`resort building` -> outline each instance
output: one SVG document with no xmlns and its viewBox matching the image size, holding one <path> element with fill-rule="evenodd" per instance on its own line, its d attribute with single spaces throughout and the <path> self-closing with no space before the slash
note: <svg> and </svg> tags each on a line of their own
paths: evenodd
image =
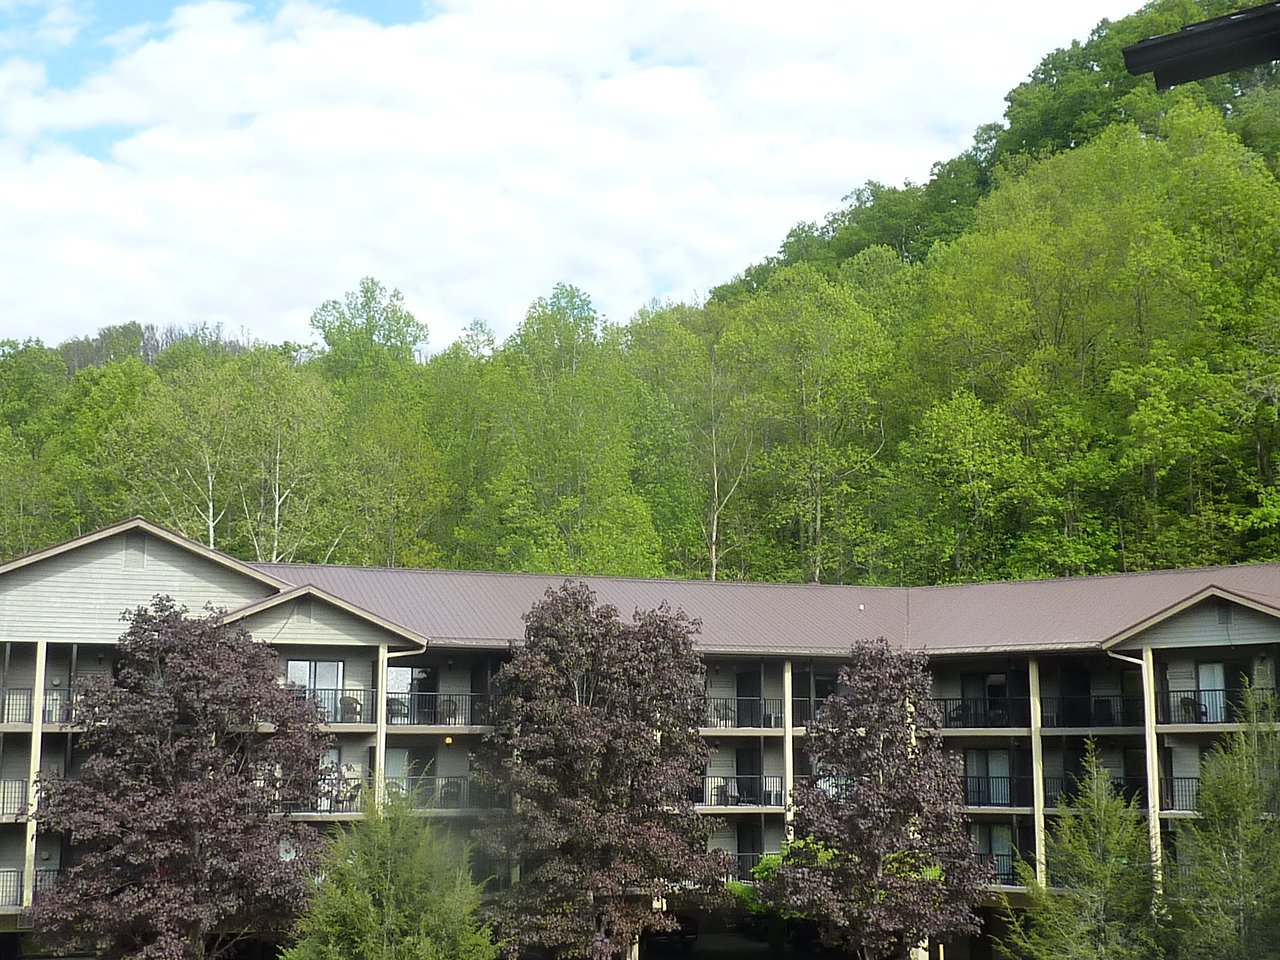
<svg viewBox="0 0 1280 960">
<path fill-rule="evenodd" d="M 713 844 L 736 855 L 741 873 L 782 843 L 792 785 L 810 772 L 805 750 L 805 724 L 835 685 L 837 672 L 853 641 L 878 637 L 928 652 L 947 744 L 962 756 L 975 853 L 994 864 L 1000 884 L 1014 889 L 1016 856 L 1043 872 L 1044 830 L 1080 770 L 1086 738 L 1094 738 L 1115 779 L 1148 810 L 1153 853 L 1160 861 L 1171 854 L 1179 820 L 1195 815 L 1200 754 L 1234 723 L 1241 685 L 1273 688 L 1280 631 L 1280 565 L 1260 564 L 1069 579 L 907 588 L 581 578 L 624 615 L 665 603 L 702 621 L 697 643 L 706 664 L 708 712 L 702 732 L 712 749 L 697 805 L 724 823 Z M 484 733 L 490 680 L 523 630 L 522 614 L 564 577 L 449 571 L 244 563 L 141 519 L 132 519 L 0 566 L 0 929 L 19 929 L 34 897 L 55 880 L 64 853 L 31 816 L 41 773 L 73 774 L 83 760 L 70 708 L 80 679 L 110 670 L 123 612 L 167 594 L 196 613 L 212 605 L 278 651 L 280 675 L 315 692 L 336 738 L 330 764 L 345 790 L 303 816 L 334 821 L 359 816 L 362 799 L 378 782 L 420 785 L 440 817 L 479 816 L 493 804 L 469 779 L 469 753 Z M 946 957 L 978 956 L 981 948 L 955 943 Z"/>
</svg>

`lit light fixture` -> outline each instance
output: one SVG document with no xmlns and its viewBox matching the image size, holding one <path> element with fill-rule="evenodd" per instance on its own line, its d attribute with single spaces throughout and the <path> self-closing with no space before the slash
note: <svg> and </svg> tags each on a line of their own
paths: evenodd
<svg viewBox="0 0 1280 960">
<path fill-rule="evenodd" d="M 453 736 L 446 736 L 444 739 L 444 743 L 448 746 L 453 744 Z"/>
</svg>

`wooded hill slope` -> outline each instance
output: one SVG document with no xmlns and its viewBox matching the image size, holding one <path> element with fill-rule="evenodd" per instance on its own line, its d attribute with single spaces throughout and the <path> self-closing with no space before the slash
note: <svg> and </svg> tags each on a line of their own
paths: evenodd
<svg viewBox="0 0 1280 960">
<path fill-rule="evenodd" d="M 11 342 L 0 347 L 0 555 L 12 556 L 138 512 L 242 558 L 630 575 L 894 584 L 1051 576 L 1280 558 L 1280 324 L 1280 86 L 1272 68 L 1246 71 L 1158 95 L 1150 78 L 1127 77 L 1119 53 L 1124 44 L 1228 11 L 1222 2 L 1160 1 L 1050 56 L 1009 96 L 1005 122 L 980 129 L 970 150 L 937 166 L 927 185 L 865 185 L 823 223 L 798 225 L 775 256 L 715 290 L 706 303 L 650 305 L 625 326 L 603 324 L 584 293 L 566 285 L 535 301 L 515 334 L 499 346 L 482 326 L 423 363 L 413 356 L 426 331 L 374 280 L 313 318 L 323 348 L 243 344 L 200 329 L 157 331 L 126 324 L 57 347 Z"/>
</svg>

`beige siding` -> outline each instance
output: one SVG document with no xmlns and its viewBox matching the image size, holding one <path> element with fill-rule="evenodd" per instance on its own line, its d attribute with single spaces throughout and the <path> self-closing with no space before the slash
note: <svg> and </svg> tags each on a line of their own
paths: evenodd
<svg viewBox="0 0 1280 960">
<path fill-rule="evenodd" d="M 239 621 L 258 641 L 272 645 L 355 646 L 375 647 L 383 643 L 390 643 L 400 647 L 406 646 L 407 642 L 386 630 L 340 609 L 314 598 L 306 597 L 284 603 Z M 369 656 L 376 656 L 376 652 L 371 651 Z"/>
<path fill-rule="evenodd" d="M 780 852 L 785 838 L 785 826 L 780 817 L 768 817 L 765 822 L 763 828 L 763 847 L 766 852 L 775 853 Z"/>
<path fill-rule="evenodd" d="M 0 868 L 22 868 L 25 858 L 25 827 L 21 824 L 5 824 L 0 826 Z"/>
<path fill-rule="evenodd" d="M 24 641 L 45 640 L 57 642 L 111 642 L 120 636 L 124 627 L 119 618 L 123 611 L 149 604 L 155 595 L 168 595 L 198 614 L 208 604 L 231 609 L 274 593 L 271 587 L 158 539 L 134 532 L 128 536 L 130 548 L 126 550 L 126 534 L 111 537 L 18 569 L 0 577 L 0 639 Z"/>
<path fill-rule="evenodd" d="M 468 774 L 470 769 L 469 759 L 465 747 L 456 741 L 453 745 L 446 745 L 441 743 L 437 751 L 433 773 L 439 776 L 462 776 Z"/>
<path fill-rule="evenodd" d="M 1227 607 L 1231 612 L 1227 622 L 1220 616 L 1221 604 L 1215 600 L 1208 600 L 1176 615 L 1125 641 L 1120 648 L 1138 648 L 1147 645 L 1158 648 L 1190 647 L 1219 644 L 1226 645 L 1268 644 L 1280 641 L 1280 620 L 1237 604 L 1231 604 Z"/>
<path fill-rule="evenodd" d="M 1190 739 L 1170 738 L 1169 749 L 1170 767 L 1169 776 L 1180 778 L 1184 777 L 1191 778 L 1200 776 L 1200 759 L 1201 753 L 1199 743 Z"/>
</svg>

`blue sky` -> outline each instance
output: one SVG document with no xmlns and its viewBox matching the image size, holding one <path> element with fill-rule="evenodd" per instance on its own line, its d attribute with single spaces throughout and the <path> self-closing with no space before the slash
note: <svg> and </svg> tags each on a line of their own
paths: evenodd
<svg viewBox="0 0 1280 960">
<path fill-rule="evenodd" d="M 963 150 L 976 126 L 999 118 L 1005 94 L 1052 48 L 1085 36 L 1099 19 L 1129 13 L 1133 0 L 1078 0 L 1070 4 L 1000 0 L 981 5 L 918 1 L 907 19 L 893 5 L 799 0 L 783 6 L 751 0 L 418 0 L 160 3 L 155 0 L 0 0 L 0 285 L 0 338 L 37 336 L 51 343 L 113 323 L 214 323 L 267 340 L 307 340 L 310 310 L 371 275 L 402 291 L 440 349 L 477 317 L 505 337 L 531 302 L 561 280 L 583 287 L 610 319 L 623 321 L 653 297 L 694 298 L 772 252 L 795 222 L 820 218 L 863 181 L 924 180 L 932 163 Z"/>
</svg>

